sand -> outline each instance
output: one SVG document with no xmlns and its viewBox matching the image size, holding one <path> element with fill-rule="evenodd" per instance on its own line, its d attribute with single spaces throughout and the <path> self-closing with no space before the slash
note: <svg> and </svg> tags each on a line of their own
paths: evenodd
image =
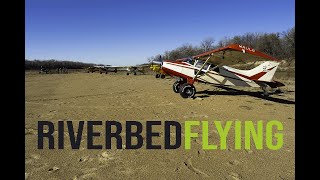
<svg viewBox="0 0 320 180">
<path fill-rule="evenodd" d="M 26 109 L 25 114 L 25 172 L 26 179 L 295 179 L 295 97 L 294 80 L 288 80 L 284 82 L 287 86 L 282 88 L 285 93 L 275 94 L 268 98 L 263 98 L 259 95 L 260 89 L 244 88 L 235 88 L 229 91 L 209 85 L 201 84 L 195 84 L 198 92 L 195 99 L 184 99 L 172 91 L 173 78 L 158 79 L 150 75 L 127 76 L 123 74 L 74 73 L 66 74 L 40 74 L 27 72 L 25 78 L 26 85 L 25 90 L 26 97 L 25 102 Z M 41 120 L 47 120 L 53 122 L 72 120 L 72 122 L 94 120 L 100 121 L 113 120 L 121 122 L 135 119 L 143 124 L 148 120 L 172 120 L 179 121 L 183 127 L 185 120 L 218 120 L 222 121 L 235 120 L 245 121 L 250 120 L 255 122 L 259 120 L 267 121 L 272 120 L 281 121 L 284 127 L 284 146 L 279 150 L 273 151 L 268 149 L 260 150 L 234 150 L 232 135 L 228 143 L 227 150 L 218 150 L 208 151 L 202 150 L 201 141 L 197 139 L 193 142 L 191 150 L 184 150 L 184 139 L 179 149 L 171 150 L 146 150 L 145 146 L 136 150 L 117 149 L 87 150 L 86 145 L 86 136 L 82 140 L 80 150 L 72 150 L 66 133 L 65 149 L 60 149 L 49 150 L 46 143 L 44 149 L 37 149 L 37 122 Z M 159 138 L 154 138 L 153 143 L 164 146 L 162 132 Z M 209 136 L 213 141 L 218 138 L 216 130 L 210 129 Z M 98 144 L 104 144 L 104 138 L 97 138 L 94 142 Z M 163 132 L 163 126 L 153 130 Z M 103 133 L 104 127 L 94 129 Z M 200 133 L 200 128 L 195 128 Z M 125 137 L 124 132 L 120 135 Z"/>
</svg>

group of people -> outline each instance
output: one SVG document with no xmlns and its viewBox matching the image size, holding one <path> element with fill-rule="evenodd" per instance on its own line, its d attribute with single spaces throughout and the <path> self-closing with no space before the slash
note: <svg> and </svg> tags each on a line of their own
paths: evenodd
<svg viewBox="0 0 320 180">
<path fill-rule="evenodd" d="M 68 73 L 68 72 L 67 68 L 64 67 L 60 68 L 62 67 L 56 69 L 56 70 L 58 74 L 64 74 Z"/>
</svg>

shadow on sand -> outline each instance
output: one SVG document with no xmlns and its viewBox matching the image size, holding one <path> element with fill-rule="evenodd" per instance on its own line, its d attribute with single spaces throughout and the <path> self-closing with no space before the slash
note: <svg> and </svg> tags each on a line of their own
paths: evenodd
<svg viewBox="0 0 320 180">
<path fill-rule="evenodd" d="M 223 86 L 214 86 L 221 89 L 228 90 L 226 91 L 220 91 L 208 90 L 196 92 L 196 97 L 203 98 L 210 97 L 210 95 L 226 95 L 233 96 L 242 95 L 246 95 L 262 99 L 279 103 L 286 104 L 295 104 L 295 101 L 287 100 L 269 96 L 264 96 L 263 97 L 262 92 L 252 92 L 235 89 Z M 269 95 L 282 94 L 284 92 L 281 92 L 277 91 L 273 93 L 269 93 Z M 292 91 L 287 91 L 290 92 L 294 92 Z M 280 96 L 282 95 L 278 95 Z"/>
</svg>

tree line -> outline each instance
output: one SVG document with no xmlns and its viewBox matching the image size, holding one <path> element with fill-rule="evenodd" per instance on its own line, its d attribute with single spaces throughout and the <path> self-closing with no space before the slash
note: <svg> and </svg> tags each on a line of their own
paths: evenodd
<svg viewBox="0 0 320 180">
<path fill-rule="evenodd" d="M 291 28 L 286 31 L 274 33 L 246 33 L 242 35 L 238 35 L 231 37 L 225 37 L 216 43 L 215 39 L 212 37 L 207 38 L 201 41 L 200 45 L 183 44 L 183 45 L 172 50 L 168 50 L 161 54 L 149 57 L 148 60 L 149 62 L 156 61 L 160 60 L 160 58 L 167 60 L 174 60 L 182 58 L 189 57 L 209 51 L 215 49 L 223 47 L 234 43 L 239 44 L 253 48 L 263 52 L 272 56 L 278 59 L 286 60 L 286 61 L 290 62 L 294 61 L 295 57 L 295 27 Z"/>
<path fill-rule="evenodd" d="M 27 60 L 26 58 L 25 63 L 25 69 L 28 70 L 40 70 L 41 68 L 41 67 L 49 69 L 65 68 L 70 69 L 81 69 L 96 65 L 98 64 L 88 63 L 79 62 L 71 61 L 61 61 L 53 59 L 49 60 Z"/>
<path fill-rule="evenodd" d="M 290 65 L 295 59 L 295 27 L 294 27 L 286 31 L 274 33 L 248 33 L 231 37 L 226 37 L 216 42 L 213 37 L 209 37 L 201 41 L 199 45 L 185 44 L 172 50 L 168 50 L 158 55 L 152 56 L 147 59 L 149 63 L 153 61 L 159 61 L 160 59 L 169 60 L 174 60 L 182 58 L 189 57 L 209 51 L 215 49 L 223 47 L 233 43 L 240 44 L 256 49 L 277 58 L 277 59 L 286 60 Z M 25 59 L 25 70 L 38 70 L 42 67 L 49 69 L 65 68 L 70 69 L 81 69 L 97 65 L 103 65 L 101 64 L 87 63 L 71 61 L 64 61 L 52 59 L 50 60 L 29 60 Z"/>
</svg>

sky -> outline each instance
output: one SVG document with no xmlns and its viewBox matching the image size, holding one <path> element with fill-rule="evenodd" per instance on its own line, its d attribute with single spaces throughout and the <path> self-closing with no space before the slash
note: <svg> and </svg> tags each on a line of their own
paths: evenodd
<svg viewBox="0 0 320 180">
<path fill-rule="evenodd" d="M 263 33 L 282 32 L 295 26 L 295 0 L 230 0 L 226 1 L 202 0 L 25 0 L 25 59 L 32 60 L 36 59 L 45 60 L 51 59 L 76 61 L 117 66 L 142 64 L 147 62 L 147 58 L 162 53 L 167 50 L 172 50 L 184 44 L 200 45 L 201 41 L 210 37 L 214 38 L 216 42 L 226 37 L 231 37 L 249 32 L 259 32 Z"/>
</svg>

